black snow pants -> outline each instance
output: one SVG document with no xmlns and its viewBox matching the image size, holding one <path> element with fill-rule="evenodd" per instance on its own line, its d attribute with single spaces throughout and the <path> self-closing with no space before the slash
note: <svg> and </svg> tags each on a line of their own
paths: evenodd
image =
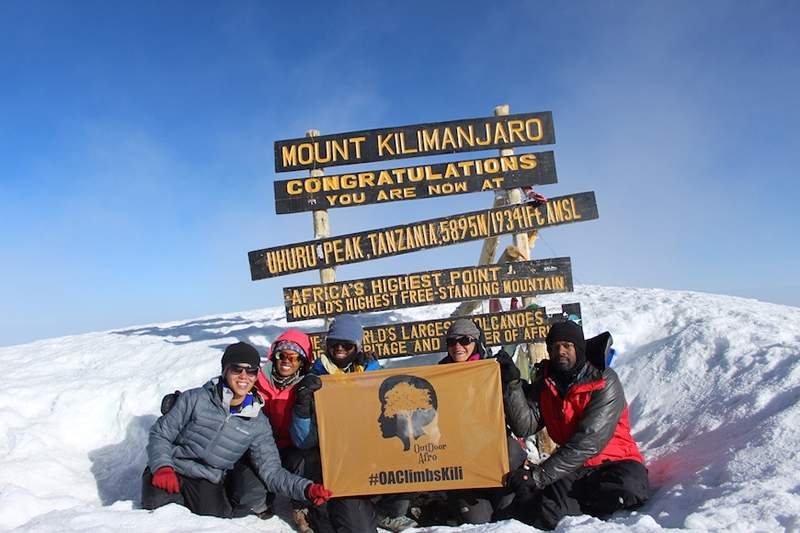
<svg viewBox="0 0 800 533">
<path fill-rule="evenodd" d="M 204 479 L 190 478 L 177 473 L 181 491 L 172 494 L 152 485 L 152 474 L 147 467 L 142 475 L 142 509 L 152 510 L 171 503 L 176 503 L 188 508 L 194 514 L 228 518 L 232 514 L 223 483 L 216 484 Z"/>
<path fill-rule="evenodd" d="M 236 518 L 252 514 L 257 514 L 267 510 L 272 504 L 275 494 L 269 492 L 258 476 L 255 468 L 252 464 L 248 451 L 242 457 L 226 475 L 225 484 L 226 491 L 232 507 L 232 517 Z M 281 461 L 283 468 L 295 474 L 302 475 L 305 469 L 305 461 L 310 452 L 291 447 L 287 447 L 279 450 Z M 304 508 L 308 503 L 292 500 L 292 508 Z"/>
<path fill-rule="evenodd" d="M 606 463 L 595 467 L 581 468 L 539 491 L 533 490 L 518 494 L 510 507 L 496 519 L 514 518 L 540 529 L 553 530 L 563 516 L 587 514 L 603 519 L 618 510 L 635 508 L 641 505 L 647 500 L 649 489 L 648 473 L 645 467 L 637 461 L 626 460 Z"/>
<path fill-rule="evenodd" d="M 325 504 L 320 506 L 310 506 L 308 516 L 310 524 L 315 533 L 362 533 L 377 532 L 377 517 L 375 505 L 370 497 L 348 497 L 338 498 L 334 497 Z M 317 483 L 322 483 L 322 474 L 319 448 L 307 450 L 301 475 Z"/>
</svg>

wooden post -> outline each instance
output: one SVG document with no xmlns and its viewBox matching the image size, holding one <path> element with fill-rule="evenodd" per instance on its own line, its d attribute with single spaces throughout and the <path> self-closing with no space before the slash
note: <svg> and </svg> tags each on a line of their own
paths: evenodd
<svg viewBox="0 0 800 533">
<path fill-rule="evenodd" d="M 329 218 L 327 210 L 316 210 L 312 212 L 313 217 L 314 239 L 320 239 L 330 237 L 330 229 Z M 332 266 L 328 268 L 319 269 L 320 282 L 324 284 L 331 283 L 336 281 L 335 270 Z M 309 174 L 313 177 L 320 177 L 324 175 L 323 169 L 311 169 Z M 316 137 L 320 135 L 319 130 L 311 129 L 306 132 L 306 137 Z M 325 327 L 328 328 L 330 324 L 330 319 L 325 318 Z"/>
</svg>

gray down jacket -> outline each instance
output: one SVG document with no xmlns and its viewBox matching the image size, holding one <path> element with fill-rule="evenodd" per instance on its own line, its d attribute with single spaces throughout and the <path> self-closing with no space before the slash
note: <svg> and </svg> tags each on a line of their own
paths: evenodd
<svg viewBox="0 0 800 533">
<path fill-rule="evenodd" d="M 268 490 L 295 500 L 306 501 L 305 490 L 311 481 L 283 470 L 270 425 L 262 411 L 263 401 L 258 395 L 254 394 L 255 403 L 243 408 L 240 413 L 230 414 L 229 409 L 233 393 L 226 387 L 219 387 L 219 378 L 215 378 L 199 388 L 189 390 L 179 395 L 172 409 L 156 421 L 150 430 L 147 448 L 148 464 L 151 473 L 164 466 L 172 467 L 180 474 L 188 477 L 205 479 L 215 483 L 221 482 L 225 471 L 230 470 L 248 449 L 252 463 Z"/>
</svg>

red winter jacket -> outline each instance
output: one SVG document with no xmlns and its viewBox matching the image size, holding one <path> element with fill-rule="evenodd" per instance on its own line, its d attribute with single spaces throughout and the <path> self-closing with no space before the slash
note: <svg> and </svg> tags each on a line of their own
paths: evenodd
<svg viewBox="0 0 800 533">
<path fill-rule="evenodd" d="M 278 448 L 282 449 L 292 445 L 291 439 L 289 435 L 289 426 L 291 422 L 293 405 L 295 401 L 296 383 L 282 389 L 276 387 L 271 378 L 274 347 L 280 340 L 288 340 L 294 342 L 303 348 L 307 354 L 311 354 L 311 345 L 309 337 L 305 333 L 293 328 L 280 335 L 271 346 L 268 356 L 269 363 L 264 366 L 263 372 L 259 372 L 255 387 L 265 402 L 263 410 L 269 419 Z M 301 375 L 305 374 L 310 364 L 310 361 L 301 367 L 300 371 Z"/>
<path fill-rule="evenodd" d="M 623 390 L 616 373 L 610 368 L 600 370 L 589 362 L 581 371 L 563 398 L 548 374 L 549 360 L 539 363 L 536 379 L 529 386 L 518 381 L 508 385 L 504 391 L 504 404 L 507 423 L 518 437 L 527 437 L 546 427 L 550 436 L 560 447 L 541 465 L 549 484 L 581 467 L 590 467 L 609 461 L 633 460 L 643 463 L 643 459 L 630 433 L 629 413 Z"/>
<path fill-rule="evenodd" d="M 601 451 L 584 461 L 583 466 L 594 466 L 609 461 L 635 460 L 643 464 L 643 459 L 630 432 L 629 411 L 615 372 L 607 368 L 603 374 L 589 364 L 583 379 L 569 388 L 566 397 L 562 398 L 553 382 L 548 375 L 548 361 L 543 366 L 544 378 L 539 397 L 539 403 L 542 418 L 550 436 L 559 446 L 566 446 L 579 430 L 584 431 L 587 423 L 580 425 L 582 418 L 586 422 L 596 422 L 600 425 L 609 426 L 613 425 L 613 433 Z M 622 409 L 618 417 L 613 416 L 614 410 L 606 411 L 609 418 L 605 421 L 599 409 L 595 409 L 594 413 L 586 411 L 593 397 L 603 393 L 607 389 L 619 387 L 619 398 L 615 400 L 610 398 L 613 391 L 609 390 L 608 399 L 612 402 L 621 401 Z M 595 402 L 599 402 L 599 398 L 595 398 Z"/>
</svg>

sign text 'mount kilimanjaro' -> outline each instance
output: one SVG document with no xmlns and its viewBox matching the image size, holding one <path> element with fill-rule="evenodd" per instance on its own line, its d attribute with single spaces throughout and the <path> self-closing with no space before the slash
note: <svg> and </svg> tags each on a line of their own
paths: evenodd
<svg viewBox="0 0 800 533">
<path fill-rule="evenodd" d="M 276 214 L 281 214 L 424 198 L 555 183 L 557 181 L 553 151 L 549 151 L 470 160 L 333 175 L 314 176 L 274 182 Z"/>
<path fill-rule="evenodd" d="M 332 316 L 344 313 L 362 313 L 433 304 L 500 297 L 523 296 L 573 291 L 573 284 L 570 258 L 565 257 L 531 261 L 526 261 L 448 269 L 378 277 L 314 285 L 283 288 L 287 320 L 293 321 Z"/>
<path fill-rule="evenodd" d="M 555 138 L 551 112 L 540 112 L 412 125 L 275 141 L 275 172 L 281 172 L 346 165 L 430 155 L 535 145 L 554 144 Z"/>
<path fill-rule="evenodd" d="M 363 232 L 252 251 L 248 253 L 252 279 L 257 280 L 305 271 L 364 261 L 506 234 L 523 232 L 550 226 L 595 219 L 598 215 L 594 192 L 585 192 L 550 199 L 543 203 L 529 203 L 489 209 Z"/>
<path fill-rule="evenodd" d="M 387 358 L 411 355 L 421 355 L 446 351 L 444 336 L 451 323 L 458 318 L 468 318 L 478 324 L 485 333 L 487 346 L 495 346 L 528 342 L 543 342 L 552 324 L 570 319 L 581 319 L 580 303 L 562 304 L 562 311 L 548 315 L 545 308 L 525 309 L 503 312 L 402 323 L 364 327 L 364 350 L 380 358 Z M 320 357 L 324 353 L 325 333 L 309 333 L 315 357 Z"/>
</svg>

